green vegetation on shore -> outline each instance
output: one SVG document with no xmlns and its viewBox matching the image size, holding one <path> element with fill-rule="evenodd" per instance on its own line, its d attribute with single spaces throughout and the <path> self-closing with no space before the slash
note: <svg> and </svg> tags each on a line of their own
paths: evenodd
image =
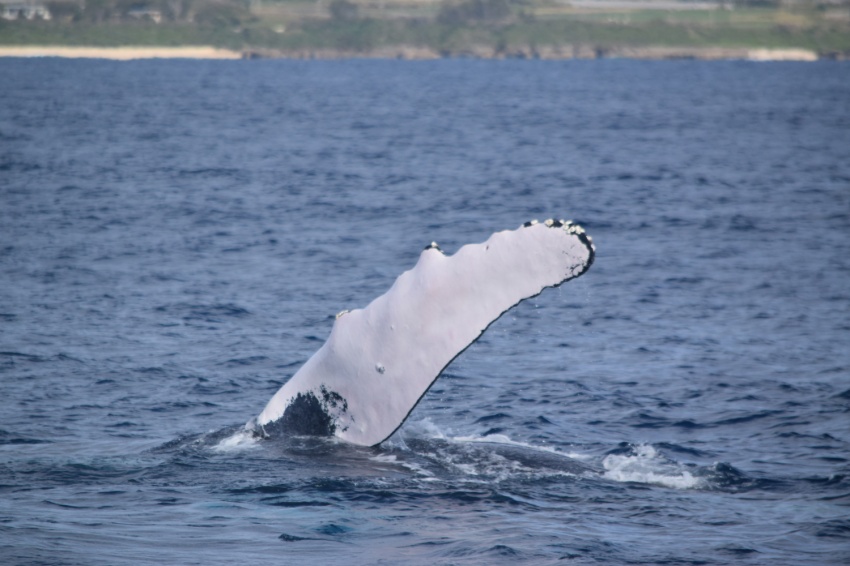
<svg viewBox="0 0 850 566">
<path fill-rule="evenodd" d="M 813 1 L 797 0 L 780 4 L 767 0 L 719 4 L 666 1 L 662 10 L 648 0 L 633 2 L 581 2 L 574 6 L 563 0 L 318 0 L 244 0 L 165 0 L 147 2 L 112 0 L 46 2 L 54 17 L 48 21 L 0 21 L 0 45 L 170 46 L 209 45 L 269 56 L 324 50 L 357 54 L 389 49 L 423 49 L 443 55 L 520 55 L 538 50 L 581 47 L 588 53 L 604 54 L 608 50 L 651 47 L 807 49 L 826 56 L 845 57 L 850 53 L 850 0 Z"/>
</svg>

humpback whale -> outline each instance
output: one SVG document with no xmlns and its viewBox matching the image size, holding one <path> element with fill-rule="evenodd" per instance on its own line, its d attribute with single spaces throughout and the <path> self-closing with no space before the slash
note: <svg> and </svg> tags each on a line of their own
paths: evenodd
<svg viewBox="0 0 850 566">
<path fill-rule="evenodd" d="M 277 391 L 260 414 L 246 424 L 246 429 L 262 436 L 289 435 L 332 435 L 356 445 L 374 446 L 389 438 L 402 424 L 444 369 L 479 337 L 499 317 L 521 301 L 582 275 L 594 261 L 595 248 L 591 239 L 577 223 L 551 219 L 544 222 L 530 221 L 515 230 L 497 232 L 483 243 L 465 245 L 452 255 L 445 255 L 435 242 L 425 247 L 413 268 L 401 274 L 387 292 L 372 301 L 366 308 L 340 312 L 324 345 Z"/>
</svg>

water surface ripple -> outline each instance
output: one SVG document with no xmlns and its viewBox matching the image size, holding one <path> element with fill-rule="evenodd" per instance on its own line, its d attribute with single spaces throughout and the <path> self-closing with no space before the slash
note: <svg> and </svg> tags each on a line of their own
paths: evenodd
<svg viewBox="0 0 850 566">
<path fill-rule="evenodd" d="M 242 563 L 467 564 L 847 564 L 850 557 L 850 66 L 842 63 L 434 61 L 247 62 L 2 60 L 0 98 L 0 562 L 7 564 L 238 564 Z M 594 237 L 599 253 L 588 275 L 518 306 L 450 366 L 399 432 L 376 449 L 305 437 L 258 444 L 234 434 L 324 341 L 338 310 L 362 307 L 385 290 L 433 239 L 447 252 L 528 220 L 552 215 L 575 219 Z"/>
</svg>

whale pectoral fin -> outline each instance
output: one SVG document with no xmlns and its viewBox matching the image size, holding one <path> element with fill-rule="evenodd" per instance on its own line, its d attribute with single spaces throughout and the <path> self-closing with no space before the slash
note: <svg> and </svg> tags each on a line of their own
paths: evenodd
<svg viewBox="0 0 850 566">
<path fill-rule="evenodd" d="M 569 221 L 549 220 L 543 223 L 528 222 L 516 230 L 495 233 L 484 243 L 467 245 L 448 257 L 433 243 L 425 248 L 414 268 L 403 273 L 388 291 L 363 308 L 339 314 L 327 341 L 273 397 L 255 421 L 260 427 L 273 423 L 291 434 L 330 434 L 359 445 L 375 445 L 386 439 L 400 426 L 447 365 L 477 339 L 497 319 L 516 304 L 584 273 L 594 261 L 595 247 L 581 227 Z"/>
</svg>

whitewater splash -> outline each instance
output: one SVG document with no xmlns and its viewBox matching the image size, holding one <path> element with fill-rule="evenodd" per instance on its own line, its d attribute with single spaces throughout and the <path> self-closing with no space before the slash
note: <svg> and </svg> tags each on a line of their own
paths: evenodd
<svg viewBox="0 0 850 566">
<path fill-rule="evenodd" d="M 683 469 L 682 465 L 663 456 L 652 445 L 642 444 L 631 448 L 628 452 L 607 455 L 602 462 L 604 469 L 602 476 L 607 479 L 619 482 L 652 484 L 679 489 L 688 489 L 706 487 L 705 479 L 694 475 L 691 471 Z"/>
<path fill-rule="evenodd" d="M 707 465 L 686 464 L 668 457 L 651 444 L 625 444 L 602 457 L 601 462 L 598 455 L 574 450 L 564 451 L 558 448 L 513 440 L 505 434 L 461 436 L 447 434 L 432 426 L 420 427 L 416 437 L 395 439 L 386 445 L 387 451 L 375 456 L 376 460 L 397 463 L 429 481 L 440 481 L 439 471 L 451 478 L 483 483 L 528 479 L 601 480 L 630 484 L 641 484 L 681 490 L 727 489 L 731 486 L 746 486 L 752 480 L 726 463 Z M 417 458 L 403 458 L 403 454 L 414 454 Z"/>
<path fill-rule="evenodd" d="M 251 430 L 240 429 L 225 437 L 212 446 L 213 451 L 225 453 L 236 452 L 254 448 L 258 445 L 259 439 Z"/>
</svg>

